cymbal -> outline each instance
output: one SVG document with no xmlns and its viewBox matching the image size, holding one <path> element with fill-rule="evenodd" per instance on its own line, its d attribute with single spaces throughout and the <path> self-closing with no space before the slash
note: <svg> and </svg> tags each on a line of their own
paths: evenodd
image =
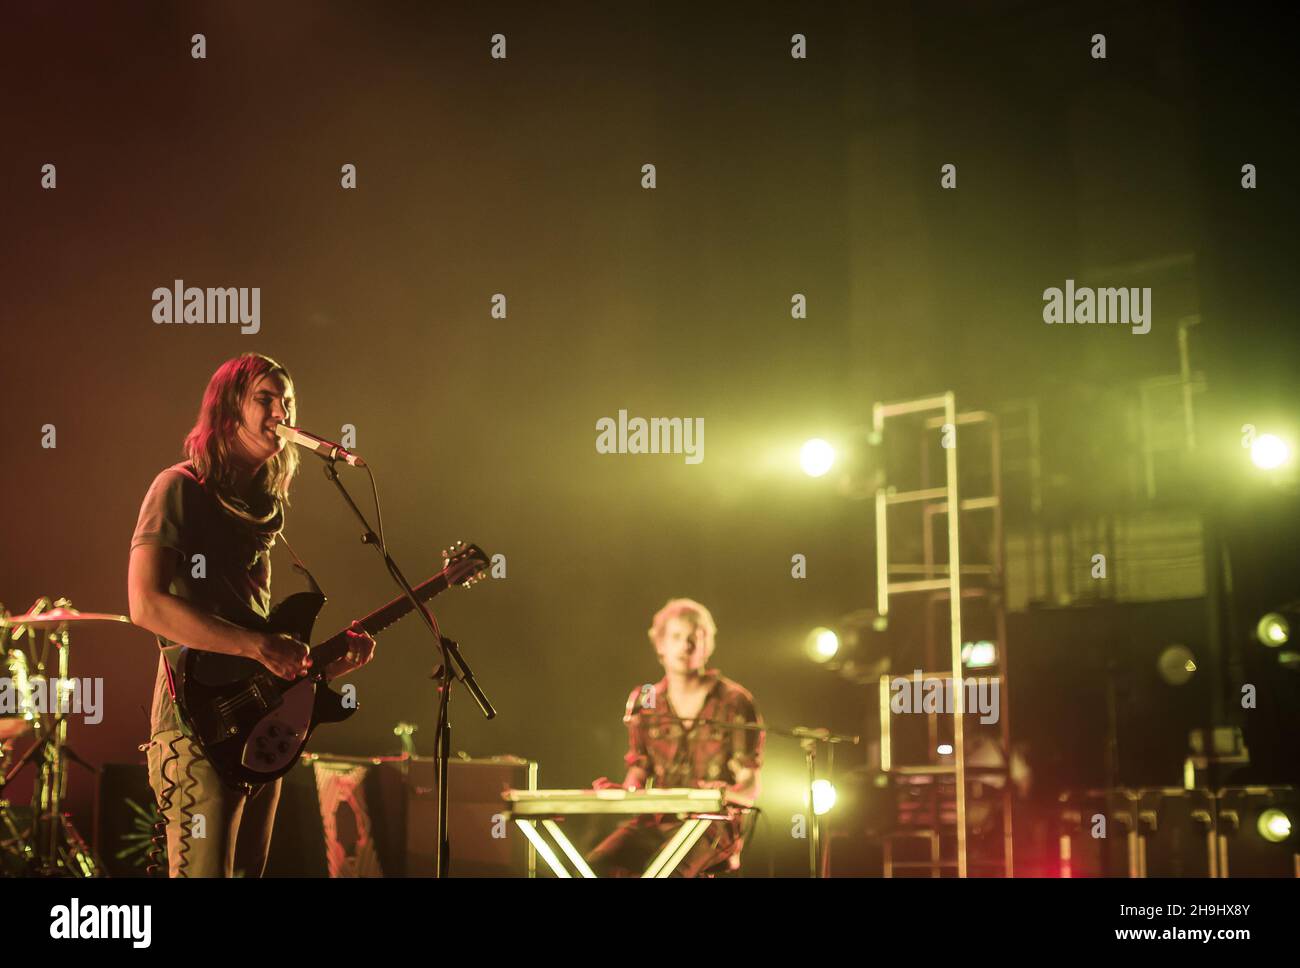
<svg viewBox="0 0 1300 968">
<path fill-rule="evenodd" d="M 72 622 L 110 621 L 130 624 L 130 619 L 126 616 L 108 613 L 81 612 L 75 609 L 61 607 L 35 614 L 14 615 L 0 618 L 0 627 L 10 627 L 56 625 Z"/>
</svg>

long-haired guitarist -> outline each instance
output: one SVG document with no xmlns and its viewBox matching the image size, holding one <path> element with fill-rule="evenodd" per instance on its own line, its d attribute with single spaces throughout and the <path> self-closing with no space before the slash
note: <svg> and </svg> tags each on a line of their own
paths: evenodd
<svg viewBox="0 0 1300 968">
<path fill-rule="evenodd" d="M 294 382 L 283 366 L 266 356 L 249 353 L 224 362 L 209 380 L 195 424 L 183 443 L 186 460 L 158 473 L 143 501 L 131 545 L 128 584 L 131 621 L 155 633 L 161 648 L 151 714 L 151 741 L 148 747 L 149 777 L 165 819 L 169 875 L 175 876 L 260 876 L 264 871 L 280 789 L 279 780 L 253 787 L 233 787 L 223 783 L 192 738 L 175 705 L 175 682 L 181 646 L 255 659 L 280 678 L 291 679 L 307 674 L 308 646 L 288 635 L 254 630 L 270 611 L 270 551 L 282 531 L 290 486 L 297 468 L 297 453 L 275 433 L 278 423 L 295 424 Z M 326 668 L 327 678 L 335 678 L 368 663 L 376 645 L 368 635 L 352 634 L 349 653 Z"/>
<path fill-rule="evenodd" d="M 723 787 L 735 803 L 752 805 L 758 796 L 765 736 L 761 729 L 738 728 L 763 725 L 752 696 L 744 687 L 707 666 L 715 648 L 716 626 L 708 608 L 692 599 L 671 599 L 655 616 L 648 634 L 666 674 L 658 683 L 635 687 L 627 700 L 625 719 L 630 734 L 623 788 Z M 649 816 L 626 821 L 586 858 L 600 876 L 636 876 L 681 824 L 672 818 Z M 738 869 L 743 840 L 741 819 L 738 812 L 730 821 L 712 821 L 709 830 L 675 869 L 682 877 Z M 593 784 L 598 788 L 615 786 L 603 776 Z"/>
</svg>

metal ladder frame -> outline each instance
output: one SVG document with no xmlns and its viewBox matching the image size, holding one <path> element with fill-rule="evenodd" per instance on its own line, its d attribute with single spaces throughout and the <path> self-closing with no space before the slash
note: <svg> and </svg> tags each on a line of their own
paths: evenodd
<svg viewBox="0 0 1300 968">
<path fill-rule="evenodd" d="M 957 412 L 954 392 L 947 391 L 939 395 L 890 403 L 878 402 L 873 406 L 872 427 L 875 442 L 883 442 L 887 419 L 941 411 L 924 421 L 924 430 L 952 428 L 953 446 L 945 447 L 945 484 L 929 488 L 929 469 L 922 437 L 922 488 L 901 493 L 881 482 L 876 491 L 877 615 L 887 621 L 893 595 L 928 592 L 926 626 L 931 633 L 926 652 L 933 654 L 932 604 L 947 597 L 949 605 L 949 670 L 938 675 L 953 678 L 953 766 L 932 763 L 929 767 L 895 767 L 891 761 L 886 676 L 881 678 L 882 771 L 954 775 L 956 800 L 957 876 L 968 877 L 967 836 L 967 770 L 965 758 L 962 598 L 982 595 L 991 599 L 996 640 L 1002 746 L 1006 774 L 1002 790 L 1004 875 L 1013 876 L 1013 787 L 1011 777 L 1012 758 L 1007 700 L 1007 664 L 1003 534 L 999 427 L 995 416 L 987 411 Z M 992 494 L 962 500 L 958 489 L 957 434 L 961 426 L 984 423 L 990 425 Z M 922 504 L 923 563 L 890 562 L 888 509 L 894 505 Z M 965 511 L 991 511 L 993 518 L 989 564 L 962 565 L 960 551 L 960 518 Z M 933 518 L 937 513 L 947 516 L 948 565 L 935 562 Z M 963 589 L 962 576 L 982 576 L 987 584 Z M 955 866 L 932 857 L 932 876 L 938 876 L 939 868 Z M 895 575 L 917 575 L 921 577 L 896 579 Z M 931 732 L 937 728 L 932 716 Z"/>
</svg>

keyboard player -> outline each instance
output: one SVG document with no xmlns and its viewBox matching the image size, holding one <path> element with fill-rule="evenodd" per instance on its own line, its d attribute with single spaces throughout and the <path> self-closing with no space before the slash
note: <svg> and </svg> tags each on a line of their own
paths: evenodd
<svg viewBox="0 0 1300 968">
<path fill-rule="evenodd" d="M 666 674 L 659 682 L 633 688 L 626 707 L 629 742 L 623 788 L 724 787 L 735 801 L 752 804 L 758 796 L 764 744 L 764 732 L 728 727 L 762 723 L 749 690 L 707 666 L 715 648 L 716 626 L 708 608 L 691 599 L 673 599 L 655 615 L 648 635 Z M 598 876 L 637 876 L 681 824 L 675 817 L 647 816 L 625 821 L 586 858 Z M 728 821 L 715 821 L 676 870 L 680 877 L 738 869 L 743 840 L 739 811 Z M 599 788 L 616 786 L 603 776 L 592 785 Z"/>
</svg>

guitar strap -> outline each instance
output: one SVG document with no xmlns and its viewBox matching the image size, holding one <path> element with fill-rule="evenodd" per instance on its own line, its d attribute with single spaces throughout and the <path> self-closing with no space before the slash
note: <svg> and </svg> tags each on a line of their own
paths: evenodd
<svg viewBox="0 0 1300 968">
<path fill-rule="evenodd" d="M 323 591 L 306 566 L 296 554 L 282 531 L 279 535 L 279 539 L 283 542 L 291 557 L 294 563 L 293 566 L 296 571 L 305 577 L 312 591 L 317 594 L 324 596 Z"/>
</svg>

